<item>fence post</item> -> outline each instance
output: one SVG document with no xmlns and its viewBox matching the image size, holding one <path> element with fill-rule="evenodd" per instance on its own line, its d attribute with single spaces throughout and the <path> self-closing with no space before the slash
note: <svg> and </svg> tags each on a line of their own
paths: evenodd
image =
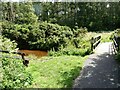
<svg viewBox="0 0 120 90">
<path fill-rule="evenodd" d="M 120 37 L 118 37 L 118 51 L 120 51 Z"/>
<path fill-rule="evenodd" d="M 116 51 L 118 52 L 120 49 L 120 37 L 119 36 L 115 36 L 115 34 L 113 38 L 113 43 Z"/>
<path fill-rule="evenodd" d="M 93 51 L 94 47 L 93 46 L 94 42 L 94 38 L 92 36 L 91 41 L 91 51 Z"/>
</svg>

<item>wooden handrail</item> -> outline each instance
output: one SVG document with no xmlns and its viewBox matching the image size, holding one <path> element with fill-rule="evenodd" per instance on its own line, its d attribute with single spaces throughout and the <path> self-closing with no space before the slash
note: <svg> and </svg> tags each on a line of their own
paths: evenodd
<svg viewBox="0 0 120 90">
<path fill-rule="evenodd" d="M 29 60 L 26 60 L 24 56 L 25 56 L 25 53 L 21 52 L 11 52 L 13 54 L 17 54 L 21 55 L 21 56 L 23 60 L 23 64 L 26 66 L 28 66 L 29 62 Z M 11 51 L 1 50 L 0 51 L 0 52 L 7 53 L 11 53 L 9 52 Z"/>
<path fill-rule="evenodd" d="M 114 34 L 113 41 L 114 49 L 115 49 L 117 53 L 120 49 L 120 37 L 115 35 Z"/>
<path fill-rule="evenodd" d="M 91 38 L 91 51 L 92 51 L 97 47 L 101 40 L 101 35 L 94 37 Z"/>
</svg>

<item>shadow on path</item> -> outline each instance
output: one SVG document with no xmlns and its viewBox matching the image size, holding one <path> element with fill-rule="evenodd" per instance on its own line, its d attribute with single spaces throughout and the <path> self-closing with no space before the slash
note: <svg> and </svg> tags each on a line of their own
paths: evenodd
<svg viewBox="0 0 120 90">
<path fill-rule="evenodd" d="M 102 53 L 99 53 L 90 55 L 90 56 L 86 62 L 85 61 L 83 69 L 80 73 L 80 76 L 76 79 L 74 83 L 73 88 L 117 88 L 119 84 L 118 85 L 119 73 L 119 66 L 114 59 L 114 56 L 112 52 L 113 52 L 112 49 L 112 43 L 107 43 L 107 47 L 103 47 L 107 50 L 103 50 Z M 101 45 L 98 49 L 102 48 L 102 47 L 106 45 L 104 45 L 105 44 Z"/>
</svg>

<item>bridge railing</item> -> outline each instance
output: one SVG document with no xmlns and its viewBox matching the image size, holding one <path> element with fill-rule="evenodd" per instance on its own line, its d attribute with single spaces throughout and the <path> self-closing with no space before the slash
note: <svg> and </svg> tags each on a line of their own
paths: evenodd
<svg viewBox="0 0 120 90">
<path fill-rule="evenodd" d="M 25 56 L 25 53 L 21 52 L 10 52 L 13 54 L 17 54 L 21 55 L 21 56 L 23 60 L 23 64 L 26 66 L 28 66 L 29 62 L 29 60 L 26 60 L 24 56 Z M 0 50 L 0 52 L 7 53 L 11 53 L 8 51 L 4 50 Z"/>
<path fill-rule="evenodd" d="M 93 37 L 91 39 L 91 51 L 92 51 L 97 47 L 101 40 L 101 35 L 97 35 L 99 36 Z"/>
<path fill-rule="evenodd" d="M 113 39 L 113 43 L 115 51 L 116 52 L 118 52 L 120 49 L 120 36 L 118 36 L 114 35 Z"/>
</svg>

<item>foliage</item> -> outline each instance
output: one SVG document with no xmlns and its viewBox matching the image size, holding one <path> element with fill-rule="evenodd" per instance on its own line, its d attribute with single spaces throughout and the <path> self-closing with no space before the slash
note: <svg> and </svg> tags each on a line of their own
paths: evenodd
<svg viewBox="0 0 120 90">
<path fill-rule="evenodd" d="M 17 51 L 16 47 L 17 45 L 18 44 L 14 42 L 16 41 L 9 41 L 11 40 L 2 36 L 0 36 L 0 49 L 3 50 L 11 51 L 16 49 Z"/>
<path fill-rule="evenodd" d="M 79 44 L 79 48 L 77 48 L 73 45 L 75 44 L 68 43 L 68 44 L 64 49 L 63 47 L 59 48 L 59 50 L 58 51 L 50 50 L 48 53 L 49 56 L 55 56 L 68 55 L 82 56 L 89 55 L 91 52 L 89 39 L 87 40 L 86 38 L 86 41 L 83 37 L 81 41 L 80 39 L 80 42 L 77 44 Z"/>
<path fill-rule="evenodd" d="M 25 23 L 26 24 L 30 24 L 35 25 L 37 22 L 37 17 L 34 13 L 34 11 L 33 7 L 32 2 L 29 2 L 25 3 L 20 3 L 19 6 L 19 10 L 18 15 L 16 19 L 15 23 L 21 24 Z"/>
<path fill-rule="evenodd" d="M 101 32 L 101 38 L 102 36 L 101 42 L 111 42 L 112 40 L 111 41 L 112 35 L 113 32 L 106 31 L 108 32 Z"/>
<path fill-rule="evenodd" d="M 66 40 L 71 39 L 71 38 L 73 34 L 70 28 L 66 26 L 60 26 L 57 24 L 52 24 L 45 22 L 39 24 L 39 29 L 35 31 L 32 31 L 31 35 L 33 39 L 32 39 L 30 43 L 29 41 L 30 45 L 30 46 L 33 50 L 36 46 L 37 49 L 48 50 L 55 48 L 53 49 L 57 50 L 58 50 L 58 49 L 61 45 L 65 46 L 67 44 L 66 41 Z"/>
<path fill-rule="evenodd" d="M 110 2 L 92 2 L 94 3 L 86 2 L 56 2 L 52 3 L 50 2 L 42 3 L 37 2 L 33 3 L 35 10 L 36 15 L 40 18 L 38 19 L 42 21 L 47 21 L 52 23 L 56 23 L 60 25 L 65 25 L 71 27 L 69 28 L 74 28 L 76 24 L 80 29 L 81 25 L 83 27 L 87 27 L 89 31 L 104 31 L 102 30 L 108 31 L 113 30 L 117 28 L 120 28 L 119 26 L 120 20 L 120 13 L 119 4 L 117 1 L 116 3 L 114 2 L 108 3 Z M 38 15 L 38 11 L 39 9 L 39 13 Z"/>
<path fill-rule="evenodd" d="M 2 2 L 1 5 L 2 3 L 1 7 L 2 5 L 2 12 L 3 10 L 2 15 L 2 20 L 4 21 L 5 20 L 16 23 L 17 24 L 32 24 L 33 25 L 37 23 L 37 17 L 34 13 L 34 11 L 33 7 L 32 2 L 26 2 L 28 3 L 20 2 L 21 3 L 14 2 L 10 3 L 12 2 Z"/>
<path fill-rule="evenodd" d="M 76 26 L 81 27 L 87 27 L 89 31 L 99 31 L 103 30 L 107 31 L 117 29 L 115 28 L 120 28 L 119 26 L 120 20 L 120 14 L 119 3 L 117 2 L 110 2 L 112 3 L 106 2 L 96 2 L 92 3 L 88 2 L 53 2 L 55 3 L 47 2 L 41 2 L 43 3 L 37 2 L 23 2 L 25 1 L 17 3 L 15 1 L 14 3 L 4 2 L 0 3 L 2 7 L 2 11 L 3 11 L 1 15 L 2 16 L 2 20 L 6 20 L 17 23 L 22 24 L 24 23 L 29 24 L 35 24 L 38 18 L 41 21 L 46 21 L 52 23 L 56 23 L 63 26 L 70 26 L 68 27 L 73 28 Z"/>
<path fill-rule="evenodd" d="M 29 73 L 25 70 L 25 66 L 23 64 L 21 59 L 17 59 L 13 58 L 13 55 L 7 54 L 6 55 L 2 54 L 2 58 L 0 58 L 0 60 L 2 63 L 3 73 L 2 71 L 3 76 L 2 79 L 3 77 L 2 84 L 2 88 L 23 88 L 28 86 L 32 84 L 32 77 L 30 73 Z M 10 57 L 7 57 L 8 56 Z"/>
<path fill-rule="evenodd" d="M 20 59 L 19 55 L 17 59 L 16 55 L 10 54 L 0 53 L 0 71 L 1 69 L 0 80 L 1 80 L 0 83 L 0 87 L 3 88 L 21 88 L 26 87 L 31 84 L 32 84 L 32 78 L 31 74 L 28 73 L 25 69 L 25 67 L 22 62 L 22 59 Z M 16 45 L 18 45 L 14 42 L 10 41 L 10 39 L 5 38 L 1 36 L 0 35 L 0 40 L 2 44 L 0 46 L 1 49 L 4 50 L 12 51 L 16 49 Z"/>
<path fill-rule="evenodd" d="M 56 56 L 67 55 L 71 55 L 80 56 L 84 56 L 90 54 L 91 50 L 90 52 L 90 49 L 86 48 L 85 49 L 71 48 L 65 48 L 63 49 L 62 49 L 56 52 L 51 50 L 50 52 L 49 50 L 49 56 Z"/>
<path fill-rule="evenodd" d="M 2 32 L 3 36 L 4 36 L 11 39 L 11 40 L 15 40 L 18 43 L 19 47 L 23 49 L 23 48 L 28 49 L 34 49 L 49 50 L 53 48 L 55 48 L 56 51 L 61 45 L 65 46 L 66 45 L 66 41 L 67 39 L 71 39 L 71 38 L 73 34 L 70 28 L 66 26 L 60 26 L 56 24 L 52 24 L 44 22 L 39 24 L 39 28 L 38 26 L 33 26 L 30 24 L 26 25 L 26 24 L 21 25 L 17 24 L 9 23 L 8 27 L 6 23 L 7 22 L 3 22 L 2 27 L 3 28 Z M 21 47 L 22 46 L 24 47 Z"/>
<path fill-rule="evenodd" d="M 109 31 L 99 31 L 101 32 L 97 31 L 95 32 L 91 32 L 87 33 L 87 36 L 91 37 L 89 38 L 94 37 L 100 35 L 101 35 L 101 43 L 104 42 L 111 42 L 111 37 L 112 39 L 113 32 Z"/>
<path fill-rule="evenodd" d="M 120 29 L 119 28 L 115 30 L 114 33 L 116 36 L 120 36 Z"/>
<path fill-rule="evenodd" d="M 80 71 L 82 68 L 82 67 L 84 60 L 88 57 L 72 56 L 61 56 L 57 57 L 43 57 L 39 59 L 35 60 L 31 60 L 30 62 L 30 66 L 27 69 L 28 72 L 32 73 L 33 79 L 33 84 L 29 87 L 36 88 L 68 88 L 72 87 L 73 80 L 78 76 Z"/>
<path fill-rule="evenodd" d="M 120 64 L 120 50 L 119 50 L 115 57 L 115 58 Z"/>
<path fill-rule="evenodd" d="M 48 55 L 53 56 L 69 55 L 82 56 L 83 56 L 87 55 L 91 53 L 91 48 L 90 50 L 91 46 L 90 42 L 91 36 L 89 36 L 88 32 L 83 29 L 85 28 L 80 28 L 82 29 L 80 33 L 77 35 L 75 34 L 73 38 L 71 40 L 67 41 L 67 43 L 66 47 L 61 46 L 58 51 L 56 51 L 53 49 L 48 52 Z"/>
<path fill-rule="evenodd" d="M 120 29 L 119 28 L 115 30 L 113 34 L 114 35 L 118 37 L 120 37 Z M 119 50 L 116 55 L 116 59 L 119 63 L 120 61 L 120 50 Z M 120 42 L 118 42 L 119 44 L 119 49 L 120 47 Z"/>
<path fill-rule="evenodd" d="M 12 39 L 10 40 L 15 40 L 17 43 L 19 48 L 22 48 L 20 47 L 21 45 L 26 46 L 28 43 L 25 41 L 28 39 L 29 29 L 27 29 L 31 26 L 29 25 L 24 24 L 22 25 L 16 24 L 8 22 L 2 22 L 2 35 L 6 37 Z"/>
</svg>

